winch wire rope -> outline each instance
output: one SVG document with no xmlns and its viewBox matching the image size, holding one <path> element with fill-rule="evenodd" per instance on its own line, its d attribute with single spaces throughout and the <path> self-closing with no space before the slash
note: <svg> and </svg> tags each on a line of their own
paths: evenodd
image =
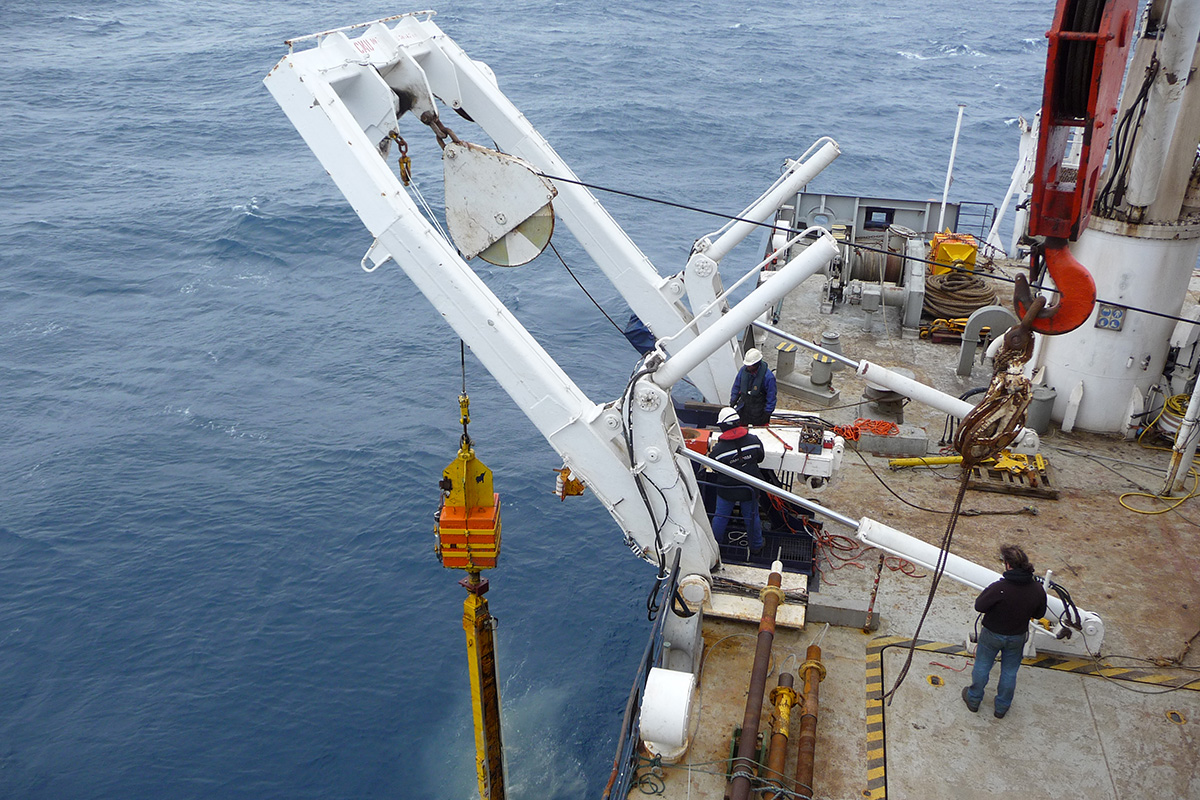
<svg viewBox="0 0 1200 800">
<path fill-rule="evenodd" d="M 930 610 L 947 563 L 963 500 L 969 486 L 972 469 L 981 462 L 994 457 L 1014 439 L 1024 422 L 1029 399 L 1029 383 L 1021 371 L 1031 355 L 1033 346 L 1031 325 L 1045 299 L 1039 297 L 1031 305 L 1020 324 L 1009 331 L 1003 339 L 1004 345 L 996 357 L 993 376 L 984 400 L 964 418 L 954 445 L 962 457 L 962 475 L 954 506 L 941 543 L 926 603 L 908 647 L 905 663 L 893 686 L 882 698 L 890 702 L 903 682 L 911 665 L 920 633 Z"/>
<path fill-rule="evenodd" d="M 964 469 L 951 518 L 948 521 L 947 529 L 940 544 L 940 548 L 925 606 L 909 644 L 906 659 L 891 689 L 883 695 L 882 699 L 890 703 L 895 693 L 903 683 L 911 665 L 921 630 L 930 610 L 946 566 L 960 509 L 969 483 L 969 472 Z"/>
<path fill-rule="evenodd" d="M 465 353 L 465 341 L 460 338 L 460 353 L 461 385 L 461 396 L 466 398 L 466 376 Z M 472 442 L 467 429 L 467 420 L 464 414 L 462 421 L 463 432 L 461 441 L 469 448 L 472 447 Z"/>
<path fill-rule="evenodd" d="M 950 271 L 939 275 L 928 276 L 926 280 L 926 294 L 923 306 L 923 310 L 936 318 L 957 319 L 966 317 L 982 307 L 995 304 L 998 296 L 996 290 L 982 278 L 969 272 Z"/>
<path fill-rule="evenodd" d="M 991 516 L 1036 515 L 1036 510 L 1029 506 L 1024 506 L 1019 509 L 998 511 L 994 510 L 966 509 L 960 511 L 929 508 L 909 501 L 896 492 L 870 464 L 862 454 L 855 448 L 855 453 L 880 484 L 899 501 L 917 510 L 935 514 L 946 515 L 958 513 L 962 516 L 974 517 L 979 516 Z M 968 470 L 963 473 L 970 475 Z"/>
<path fill-rule="evenodd" d="M 432 207 L 425 198 L 416 179 L 410 177 L 409 183 L 406 187 L 411 195 L 413 195 L 422 209 L 424 214 L 430 222 L 437 230 L 440 236 L 448 242 L 453 242 L 443 227 Z"/>
<path fill-rule="evenodd" d="M 1107 661 L 1117 659 L 1134 661 L 1152 665 L 1157 668 L 1175 670 L 1190 673 L 1200 673 L 1200 666 L 1195 667 L 1182 665 L 1182 662 L 1190 650 L 1191 646 L 1200 635 L 1200 628 L 1184 644 L 1179 655 L 1168 657 L 1149 657 L 1110 653 L 1103 658 Z"/>
<path fill-rule="evenodd" d="M 549 247 L 565 269 L 579 287 L 600 312 L 613 326 L 624 337 L 624 331 L 605 310 L 595 298 L 582 283 L 551 241 Z"/>
<path fill-rule="evenodd" d="M 742 222 L 786 233 L 801 234 L 801 230 L 702 208 L 586 182 L 576 179 L 560 177 L 540 172 L 535 172 L 541 177 L 554 181 L 574 184 L 590 189 L 647 202 L 738 222 Z M 1200 325 L 1200 321 L 1139 307 L 1097 297 L 1096 303 L 1192 325 Z M 954 265 L 948 265 L 925 258 L 907 255 L 856 243 L 853 247 L 919 263 L 965 272 L 970 271 Z M 1056 294 L 1062 294 L 1058 289 L 1039 285 L 1031 285 L 1031 290 L 1037 292 L 1044 291 Z M 997 274 L 990 274 L 992 280 L 1015 284 L 1017 279 Z"/>
<path fill-rule="evenodd" d="M 1125 690 L 1136 694 L 1153 696 L 1167 694 L 1186 689 L 1196 691 L 1190 686 L 1197 681 L 1189 681 L 1182 684 L 1159 689 L 1149 689 L 1145 690 L 1134 688 L 1128 680 L 1121 680 L 1105 673 L 1116 668 L 1110 665 L 1106 665 L 1101 659 L 1099 653 L 1093 653 L 1087 646 L 1087 642 L 1083 639 L 1083 644 L 1096 669 L 1093 674 Z M 1179 669 L 1188 672 L 1194 672 L 1198 669 L 1180 666 L 1170 668 Z"/>
</svg>

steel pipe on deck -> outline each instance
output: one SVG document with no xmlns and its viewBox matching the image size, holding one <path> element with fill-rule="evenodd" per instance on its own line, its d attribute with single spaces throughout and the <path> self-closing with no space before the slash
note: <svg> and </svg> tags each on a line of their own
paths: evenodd
<svg viewBox="0 0 1200 800">
<path fill-rule="evenodd" d="M 739 740 L 737 756 L 732 764 L 734 777 L 731 786 L 731 800 L 748 800 L 751 794 L 751 771 L 755 763 L 754 756 L 773 644 L 776 612 L 784 600 L 784 593 L 781 587 L 783 566 L 781 560 L 773 562 L 767 585 L 761 593 L 763 607 L 741 734 Z"/>
<path fill-rule="evenodd" d="M 826 670 L 821 661 L 821 651 L 819 646 L 811 645 L 807 648 L 806 660 L 799 670 L 803 683 L 802 708 L 795 779 L 797 791 L 804 796 L 813 797 L 814 792 L 812 787 L 815 761 L 816 736 L 819 702 L 819 683 L 825 678 Z"/>
</svg>

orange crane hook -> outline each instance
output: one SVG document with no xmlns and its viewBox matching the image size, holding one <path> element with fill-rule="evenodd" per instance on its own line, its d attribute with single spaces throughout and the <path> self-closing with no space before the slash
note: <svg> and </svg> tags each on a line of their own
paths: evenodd
<svg viewBox="0 0 1200 800">
<path fill-rule="evenodd" d="M 1081 326 L 1090 317 L 1096 301 L 1096 289 L 1092 274 L 1069 252 L 1067 239 L 1047 238 L 1046 244 L 1035 247 L 1031 256 L 1031 275 L 1039 274 L 1043 265 L 1060 293 L 1059 301 L 1042 309 L 1029 325 L 1033 331 L 1046 335 L 1065 334 Z M 1014 289 L 1014 308 L 1023 319 L 1034 301 L 1029 283 L 1024 275 L 1018 275 Z"/>
<path fill-rule="evenodd" d="M 1035 279 L 1044 265 L 1061 295 L 1059 301 L 1036 315 L 1031 330 L 1048 335 L 1064 334 L 1079 327 L 1089 318 L 1096 299 L 1095 283 L 1088 271 L 1067 249 L 1067 239 L 1076 240 L 1089 220 L 1111 133 L 1138 5 L 1137 0 L 1059 0 L 1048 40 L 1047 67 L 1031 199 L 1028 231 L 1031 236 L 1045 237 L 1045 244 L 1033 250 L 1030 275 Z M 1019 277 L 1013 301 L 1019 315 L 1024 316 L 1032 301 L 1028 282 Z M 1067 164 L 1072 131 L 1082 135 L 1077 164 Z"/>
</svg>

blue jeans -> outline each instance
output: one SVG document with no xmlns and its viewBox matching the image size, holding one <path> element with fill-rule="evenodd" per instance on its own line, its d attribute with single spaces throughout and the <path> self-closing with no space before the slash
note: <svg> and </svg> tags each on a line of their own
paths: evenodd
<svg viewBox="0 0 1200 800">
<path fill-rule="evenodd" d="M 998 635 L 981 625 L 978 639 L 971 685 L 968 689 L 968 698 L 973 707 L 980 706 L 996 656 L 1000 655 L 1001 665 L 994 706 L 995 711 L 1002 714 L 1007 712 L 1012 702 L 1016 684 L 1017 673 L 1022 660 L 1023 647 L 1028 635 L 1027 631 L 1013 635 Z"/>
<path fill-rule="evenodd" d="M 735 506 L 739 506 L 742 517 L 746 525 L 750 540 L 750 549 L 755 550 L 761 549 L 765 543 L 758 510 L 758 498 L 757 491 L 751 489 L 747 491 L 748 498 L 739 500 L 726 498 L 718 494 L 715 512 L 712 522 L 714 536 L 718 543 L 724 544 L 726 530 Z"/>
</svg>

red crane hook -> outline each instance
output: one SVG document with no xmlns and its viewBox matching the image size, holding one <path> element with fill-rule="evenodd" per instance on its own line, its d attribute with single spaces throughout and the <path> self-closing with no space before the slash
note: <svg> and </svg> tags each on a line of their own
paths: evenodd
<svg viewBox="0 0 1200 800">
<path fill-rule="evenodd" d="M 1044 246 L 1035 247 L 1031 257 L 1031 275 L 1037 275 L 1044 264 L 1060 294 L 1058 301 L 1042 309 L 1032 321 L 1030 326 L 1033 331 L 1046 335 L 1058 335 L 1067 333 L 1081 326 L 1091 315 L 1096 299 L 1095 283 L 1090 273 L 1069 251 L 1067 239 L 1048 237 Z M 1024 275 L 1018 275 L 1014 291 L 1014 303 L 1018 316 L 1023 318 L 1034 301 L 1029 283 Z"/>
</svg>

